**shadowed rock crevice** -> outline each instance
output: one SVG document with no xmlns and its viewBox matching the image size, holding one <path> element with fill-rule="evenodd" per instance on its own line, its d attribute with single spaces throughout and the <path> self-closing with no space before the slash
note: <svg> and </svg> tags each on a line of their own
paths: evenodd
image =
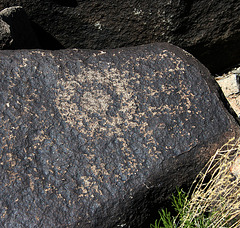
<svg viewBox="0 0 240 228">
<path fill-rule="evenodd" d="M 23 9 L 22 7 L 11 7 L 0 11 L 0 45 L 1 49 L 33 49 L 40 48 L 40 45 L 38 39 L 31 26 L 31 24 L 28 18 L 26 13 Z"/>
<path fill-rule="evenodd" d="M 31 25 L 35 33 L 38 38 L 41 48 L 42 49 L 51 50 L 55 50 L 64 49 L 64 46 L 59 43 L 57 39 L 52 36 L 51 34 L 46 31 L 40 26 L 36 23 L 35 22 L 31 22 Z"/>
</svg>

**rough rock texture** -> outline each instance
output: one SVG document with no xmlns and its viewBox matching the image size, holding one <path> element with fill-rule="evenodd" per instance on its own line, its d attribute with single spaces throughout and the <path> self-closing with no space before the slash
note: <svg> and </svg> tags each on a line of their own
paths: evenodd
<svg viewBox="0 0 240 228">
<path fill-rule="evenodd" d="M 239 135 L 239 127 L 220 101 L 219 87 L 206 69 L 189 54 L 171 44 L 155 44 L 130 48 L 101 51 L 81 50 L 44 51 L 38 50 L 0 51 L 0 203 L 1 207 L 0 218 L 2 227 L 148 227 L 152 211 L 157 212 L 156 207 L 178 186 L 190 183 L 216 149 L 231 137 Z"/>
<path fill-rule="evenodd" d="M 12 40 L 11 38 L 10 31 L 10 27 L 7 23 L 0 19 L 0 49 L 4 49 L 4 47 L 6 47 L 10 46 L 11 40 Z"/>
<path fill-rule="evenodd" d="M 25 12 L 22 7 L 16 6 L 18 7 L 13 7 L 7 8 L 1 11 L 0 12 L 0 49 L 29 49 L 40 48 L 40 45 L 36 36 L 31 26 L 31 24 Z"/>
<path fill-rule="evenodd" d="M 97 49 L 123 47 L 156 42 L 170 42 L 187 50 L 200 60 L 212 72 L 218 72 L 227 68 L 240 62 L 240 22 L 239 18 L 240 12 L 240 1 L 236 0 L 160 0 L 153 0 L 149 1 L 143 0 L 91 0 L 87 1 L 77 0 L 65 1 L 61 0 L 4 0 L 0 6 L 1 8 L 17 5 L 23 6 L 33 22 L 38 32 L 42 39 L 41 45 L 46 49 L 67 48 L 80 48 Z"/>
</svg>

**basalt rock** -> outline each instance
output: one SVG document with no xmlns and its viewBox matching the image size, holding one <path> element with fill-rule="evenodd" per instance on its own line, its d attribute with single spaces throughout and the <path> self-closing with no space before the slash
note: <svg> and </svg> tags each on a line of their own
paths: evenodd
<svg viewBox="0 0 240 228">
<path fill-rule="evenodd" d="M 7 8 L 1 11 L 0 12 L 0 49 L 31 49 L 40 48 L 40 45 L 31 25 L 31 24 L 25 12 L 22 7 L 16 6 L 18 7 L 13 7 Z"/>
<path fill-rule="evenodd" d="M 57 51 L 31 50 L 0 51 L 0 203 L 1 207 L 0 218 L 2 227 L 148 227 L 151 215 L 172 192 L 176 186 L 189 185 L 196 175 L 216 149 L 230 138 L 239 136 L 239 127 L 220 99 L 221 95 L 217 84 L 206 68 L 190 55 L 179 48 L 165 43 L 128 48 L 99 51 L 70 49 Z"/>
<path fill-rule="evenodd" d="M 10 26 L 2 20 L 0 18 L 0 49 L 4 49 L 4 47 L 9 47 L 12 39 L 11 40 L 10 30 Z"/>
<path fill-rule="evenodd" d="M 18 5 L 23 6 L 32 21 L 40 39 L 43 48 L 48 49 L 71 48 L 83 48 L 94 49 L 113 48 L 131 46 L 155 42 L 169 42 L 187 50 L 200 60 L 211 71 L 216 73 L 240 62 L 240 23 L 239 19 L 240 11 L 240 1 L 232 0 L 193 0 L 151 0 L 150 2 L 145 0 L 93 0 L 89 1 L 75 0 L 68 1 L 58 0 L 4 0 L 0 7 L 6 7 Z"/>
</svg>

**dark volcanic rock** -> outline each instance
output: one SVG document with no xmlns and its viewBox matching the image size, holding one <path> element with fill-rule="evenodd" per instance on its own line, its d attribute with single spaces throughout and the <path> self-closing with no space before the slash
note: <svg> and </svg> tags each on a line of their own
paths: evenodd
<svg viewBox="0 0 240 228">
<path fill-rule="evenodd" d="M 40 45 L 36 36 L 31 26 L 31 24 L 25 12 L 22 7 L 16 6 L 18 7 L 13 7 L 7 8 L 1 11 L 0 14 L 0 48 L 3 49 L 29 49 L 40 48 Z"/>
<path fill-rule="evenodd" d="M 12 40 L 11 38 L 10 31 L 10 27 L 7 23 L 0 19 L 0 49 L 4 49 L 4 47 L 6 47 L 10 46 L 11 40 Z"/>
<path fill-rule="evenodd" d="M 0 51 L 0 184 L 1 226 L 7 227 L 148 227 L 152 209 L 161 204 L 177 186 L 190 183 L 216 149 L 231 137 L 239 135 L 239 127 L 219 99 L 218 86 L 205 68 L 189 54 L 174 46 L 167 44 L 154 44 L 131 48 L 102 51 L 80 50 L 44 51 L 38 50 Z"/>
<path fill-rule="evenodd" d="M 240 22 L 239 18 L 240 12 L 240 1 L 236 0 L 160 0 L 153 0 L 149 1 L 143 0 L 92 0 L 88 1 L 76 0 L 67 1 L 59 0 L 5 0 L 1 7 L 7 7 L 17 5 L 23 6 L 33 22 L 36 29 L 41 40 L 41 44 L 45 49 L 68 48 L 83 48 L 94 49 L 113 48 L 131 46 L 155 42 L 170 42 L 187 50 L 195 56 L 213 72 L 218 72 L 240 62 Z"/>
</svg>

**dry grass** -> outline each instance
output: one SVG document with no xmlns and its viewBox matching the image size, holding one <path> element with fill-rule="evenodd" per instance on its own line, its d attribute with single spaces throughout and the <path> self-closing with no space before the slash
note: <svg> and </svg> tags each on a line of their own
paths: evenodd
<svg viewBox="0 0 240 228">
<path fill-rule="evenodd" d="M 193 184 L 191 198 L 189 199 L 183 209 L 183 216 L 179 225 L 179 227 L 210 227 L 216 228 L 225 227 L 240 227 L 240 139 L 236 140 L 232 139 L 230 141 L 219 149 L 209 161 L 203 170 L 199 174 Z M 201 217 L 201 222 L 197 219 Z M 205 180 L 210 177 L 210 180 Z M 191 223 L 191 226 L 187 225 Z"/>
</svg>

